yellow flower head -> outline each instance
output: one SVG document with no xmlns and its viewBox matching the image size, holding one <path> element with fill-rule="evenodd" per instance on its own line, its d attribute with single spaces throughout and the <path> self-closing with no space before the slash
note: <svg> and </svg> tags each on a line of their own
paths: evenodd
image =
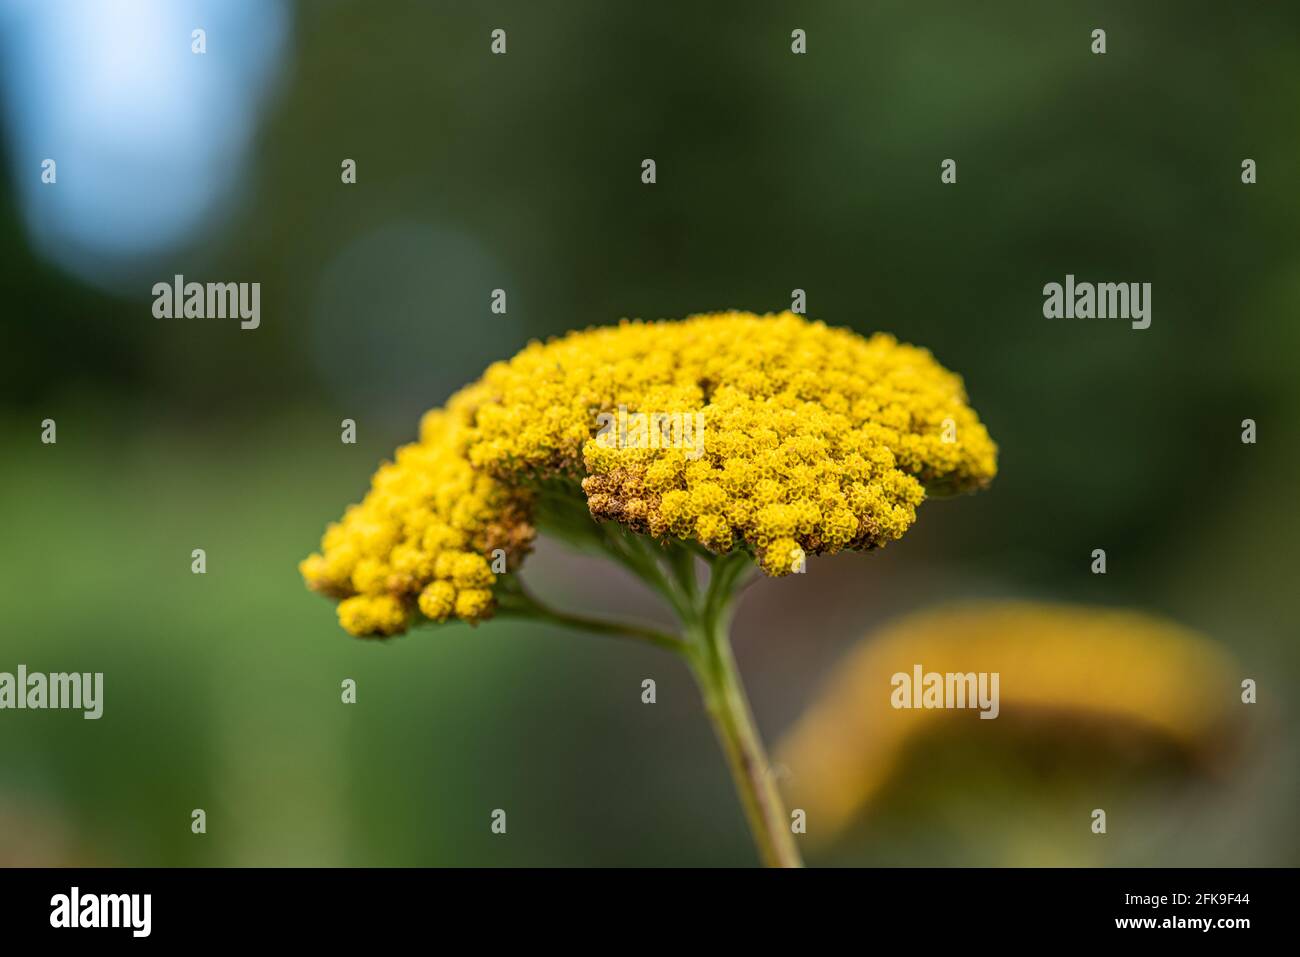
<svg viewBox="0 0 1300 957">
<path fill-rule="evenodd" d="M 366 497 L 326 530 L 319 553 L 309 556 L 299 567 L 310 588 L 341 599 L 338 610 L 340 623 L 349 633 L 360 636 L 388 636 L 405 631 L 418 613 L 435 622 L 454 617 L 473 622 L 491 615 L 496 574 L 492 569 L 515 569 L 532 542 L 531 497 L 526 490 L 509 487 L 471 466 L 466 457 L 468 426 L 476 399 L 474 386 L 454 396 L 445 409 L 431 410 L 422 420 L 419 441 L 398 449 L 395 461 L 381 466 Z"/>
<path fill-rule="evenodd" d="M 927 489 L 958 493 L 986 486 L 996 472 L 996 447 L 967 401 L 962 381 L 922 350 L 880 333 L 870 338 L 795 316 L 721 313 L 668 322 L 633 322 L 576 332 L 546 343 L 533 342 L 425 418 L 420 441 L 399 451 L 397 462 L 380 468 L 369 496 L 326 533 L 321 552 L 302 564 L 309 585 L 332 595 L 369 597 L 367 603 L 339 612 L 352 633 L 393 634 L 406 628 L 398 610 L 439 620 L 454 616 L 473 621 L 492 613 L 495 576 L 483 558 L 495 546 L 516 562 L 531 542 L 533 494 L 541 483 L 579 488 L 593 517 L 621 523 L 635 532 L 696 543 L 716 553 L 745 548 L 770 576 L 800 569 L 807 556 L 883 546 L 910 528 Z"/>
<path fill-rule="evenodd" d="M 481 383 L 490 399 L 478 408 L 470 454 L 471 463 L 508 483 L 559 477 L 580 479 L 592 514 L 659 538 L 673 536 L 721 553 L 743 545 L 754 552 L 769 575 L 785 575 L 806 555 L 878 547 L 901 536 L 912 523 L 927 487 L 960 492 L 985 486 L 996 472 L 996 447 L 968 403 L 960 377 L 942 368 L 926 350 L 901 344 L 887 334 L 865 338 L 787 313 L 762 317 L 746 313 L 722 313 L 673 322 L 631 322 L 579 332 L 548 343 L 533 343 L 510 361 L 490 367 Z"/>
</svg>

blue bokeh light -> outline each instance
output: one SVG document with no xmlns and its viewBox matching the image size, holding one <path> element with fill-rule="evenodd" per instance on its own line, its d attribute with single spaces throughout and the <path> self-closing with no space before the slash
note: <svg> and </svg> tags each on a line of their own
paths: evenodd
<svg viewBox="0 0 1300 957">
<path fill-rule="evenodd" d="M 13 192 L 38 253 L 96 285 L 112 290 L 143 270 L 166 269 L 165 254 L 217 221 L 236 199 L 260 112 L 280 67 L 290 26 L 290 11 L 285 0 L 0 0 L 0 90 Z M 42 182 L 42 163 L 55 159 L 57 183 Z M 192 31 L 206 31 L 206 53 L 192 52 Z"/>
</svg>

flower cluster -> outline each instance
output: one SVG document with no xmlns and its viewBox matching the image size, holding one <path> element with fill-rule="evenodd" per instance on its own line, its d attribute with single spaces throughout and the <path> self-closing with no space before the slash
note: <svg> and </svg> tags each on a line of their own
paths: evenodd
<svg viewBox="0 0 1300 957">
<path fill-rule="evenodd" d="M 471 387 L 454 396 L 445 408 L 427 412 L 421 423 L 419 442 L 398 449 L 394 462 L 383 464 L 373 477 L 370 492 L 325 531 L 320 552 L 305 559 L 299 567 L 310 588 L 339 599 L 338 621 L 350 634 L 387 636 L 406 631 L 417 611 L 430 620 L 443 621 L 453 616 L 473 623 L 491 614 L 497 575 L 493 570 L 493 557 L 500 571 L 515 568 L 532 543 L 531 497 L 526 490 L 512 488 L 471 467 L 466 457 L 468 428 L 476 401 L 476 389 Z"/>
<path fill-rule="evenodd" d="M 796 571 L 807 555 L 879 547 L 900 537 L 911 525 L 927 489 L 962 492 L 985 486 L 996 472 L 996 447 L 967 401 L 961 378 L 940 366 L 927 351 L 880 334 L 867 338 L 788 313 L 772 316 L 722 312 L 675 322 L 625 322 L 531 344 L 510 360 L 493 364 L 482 378 L 425 419 L 420 442 L 400 450 L 397 462 L 381 469 L 366 500 L 326 533 L 322 553 L 304 562 L 304 574 L 313 588 L 344 597 L 339 618 L 353 634 L 391 634 L 406 628 L 415 595 L 425 617 L 476 620 L 491 612 L 494 577 L 483 558 L 487 548 L 502 547 L 515 562 L 531 540 L 531 492 L 541 483 L 565 483 L 584 494 L 593 518 L 619 522 L 635 532 L 696 543 L 717 554 L 744 548 L 774 577 Z M 600 418 L 621 408 L 704 424 L 691 443 L 620 443 L 598 435 Z"/>
<path fill-rule="evenodd" d="M 715 553 L 746 546 L 770 575 L 788 574 L 805 555 L 877 547 L 899 538 L 912 523 L 927 486 L 963 491 L 986 485 L 996 472 L 996 448 L 967 401 L 961 379 L 938 364 L 928 352 L 880 334 L 868 339 L 790 314 L 766 317 L 726 312 L 662 324 L 633 322 L 576 333 L 546 344 L 534 343 L 512 360 L 492 366 L 481 381 L 492 398 L 478 409 L 470 457 L 474 465 L 511 484 L 533 477 L 580 478 L 593 516 L 617 521 L 648 535 L 696 541 Z M 693 449 L 626 447 L 592 438 L 596 417 L 622 405 L 631 410 L 664 410 L 675 415 L 704 414 L 703 455 Z"/>
</svg>

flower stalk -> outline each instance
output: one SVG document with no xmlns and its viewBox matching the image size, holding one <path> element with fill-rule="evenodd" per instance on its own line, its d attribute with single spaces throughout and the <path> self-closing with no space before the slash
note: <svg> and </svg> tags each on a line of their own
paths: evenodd
<svg viewBox="0 0 1300 957">
<path fill-rule="evenodd" d="M 601 524 L 600 546 L 608 555 L 627 568 L 672 606 L 681 624 L 681 636 L 638 624 L 617 622 L 566 613 L 543 604 L 516 579 L 504 587 L 497 611 L 501 614 L 549 622 L 587 632 L 639 640 L 682 655 L 695 678 L 730 771 L 762 863 L 774 867 L 801 867 L 802 863 L 779 790 L 742 683 L 730 643 L 731 610 L 740 585 L 756 566 L 744 550 L 713 557 L 675 542 L 662 546 L 608 524 Z M 711 573 L 703 590 L 696 575 L 696 557 L 703 557 Z"/>
<path fill-rule="evenodd" d="M 520 584 L 511 589 L 503 589 L 497 612 L 503 616 L 528 618 L 552 623 L 590 633 L 629 638 L 649 643 L 667 650 L 682 652 L 686 646 L 683 639 L 659 630 L 633 623 L 617 622 L 563 612 L 544 604 Z"/>
<path fill-rule="evenodd" d="M 767 867 L 801 867 L 802 862 L 791 831 L 789 819 L 739 675 L 729 637 L 729 615 L 724 612 L 706 617 L 688 630 L 693 636 L 687 647 L 686 656 L 702 692 L 705 705 L 723 749 L 761 859 Z"/>
</svg>

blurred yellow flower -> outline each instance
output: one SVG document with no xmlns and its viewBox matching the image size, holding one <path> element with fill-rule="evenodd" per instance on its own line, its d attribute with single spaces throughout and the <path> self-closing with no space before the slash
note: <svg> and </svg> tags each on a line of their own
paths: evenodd
<svg viewBox="0 0 1300 957">
<path fill-rule="evenodd" d="M 1031 602 L 968 604 L 907 617 L 863 641 L 837 666 L 827 686 L 778 747 L 779 759 L 789 770 L 787 791 L 793 805 L 808 812 L 810 838 L 828 840 L 844 829 L 890 779 L 914 740 L 953 721 L 971 722 L 973 734 L 997 735 L 1003 724 L 1047 715 L 1103 720 L 1166 740 L 1194 757 L 1209 755 L 1229 727 L 1238 697 L 1237 673 L 1227 655 L 1209 640 L 1179 625 L 1139 612 Z M 899 707 L 896 675 L 912 675 L 919 664 L 926 674 L 998 675 L 998 720 L 980 720 L 978 710 Z"/>
</svg>

